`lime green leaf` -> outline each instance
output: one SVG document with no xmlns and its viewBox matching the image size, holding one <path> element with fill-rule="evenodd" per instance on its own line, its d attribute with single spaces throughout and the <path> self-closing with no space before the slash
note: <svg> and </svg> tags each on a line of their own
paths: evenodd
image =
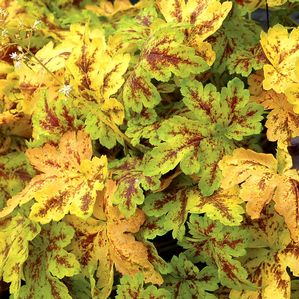
<svg viewBox="0 0 299 299">
<path fill-rule="evenodd" d="M 167 290 L 162 288 L 158 289 L 154 286 L 153 285 L 149 286 L 144 289 L 143 284 L 143 277 L 142 273 L 137 273 L 136 275 L 132 277 L 127 275 L 122 277 L 120 281 L 121 284 L 117 286 L 117 294 L 116 298 L 119 299 L 165 299 L 170 298 L 170 294 Z"/>
<path fill-rule="evenodd" d="M 202 139 L 207 136 L 207 129 L 200 127 L 198 121 L 187 119 L 186 117 L 174 116 L 173 117 L 165 121 L 157 131 L 160 140 L 165 141 L 161 143 L 149 153 L 145 155 L 144 161 L 145 169 L 145 174 L 148 175 L 164 174 L 173 169 L 178 164 L 181 162 L 183 167 L 183 171 L 187 174 L 198 173 L 200 166 L 198 159 L 199 153 L 199 145 Z M 186 167 L 191 165 L 191 167 Z"/>
<path fill-rule="evenodd" d="M 166 276 L 165 281 L 163 285 L 171 294 L 173 298 L 183 299 L 188 298 L 196 298 L 203 299 L 208 298 L 215 299 L 217 297 L 205 292 L 208 291 L 215 291 L 218 287 L 218 280 L 217 269 L 211 266 L 207 266 L 200 271 L 182 252 L 178 257 L 173 256 L 170 263 L 172 268 L 172 272 Z"/>
<path fill-rule="evenodd" d="M 227 87 L 222 88 L 221 93 L 217 92 L 216 87 L 210 83 L 204 87 L 199 81 L 183 81 L 181 91 L 184 97 L 183 100 L 185 104 L 191 112 L 184 117 L 176 115 L 164 121 L 157 131 L 157 134 L 160 141 L 152 151 L 146 154 L 144 158 L 145 172 L 146 175 L 164 174 L 171 170 L 179 164 L 182 170 L 186 174 L 195 174 L 199 176 L 199 186 L 203 195 L 208 196 L 218 189 L 220 185 L 221 174 L 218 164 L 224 155 L 231 153 L 236 146 L 234 140 L 239 141 L 245 137 L 259 133 L 262 127 L 260 122 L 263 118 L 263 108 L 260 104 L 249 102 L 249 91 L 245 89 L 242 81 L 236 78 L 228 82 Z"/>
<path fill-rule="evenodd" d="M 41 146 L 47 142 L 51 142 L 58 143 L 58 142 L 62 135 L 68 131 L 75 130 L 82 128 L 83 123 L 78 119 L 78 113 L 77 109 L 75 109 L 71 99 L 62 97 L 54 96 L 45 91 L 41 93 L 41 95 L 34 110 L 32 118 L 33 128 L 32 138 L 35 139 L 28 144 L 32 147 Z"/>
<path fill-rule="evenodd" d="M 117 188 L 112 200 L 112 203 L 117 205 L 121 212 L 127 217 L 128 217 L 135 213 L 137 205 L 141 205 L 144 201 L 144 197 L 143 190 L 153 190 L 157 189 L 160 185 L 159 176 L 154 176 L 152 177 L 143 175 L 143 168 L 141 163 L 141 159 L 137 157 L 129 157 L 123 159 L 119 161 L 113 161 L 110 165 L 111 170 L 113 173 L 113 178 L 117 184 Z"/>
<path fill-rule="evenodd" d="M 143 244 L 147 247 L 148 255 L 148 259 L 149 261 L 159 273 L 163 274 L 167 274 L 171 272 L 171 268 L 170 264 L 163 260 L 159 255 L 157 251 L 157 250 L 152 242 L 147 241 Z"/>
<path fill-rule="evenodd" d="M 72 298 L 73 299 L 90 299 L 91 297 L 91 293 L 90 289 L 91 289 L 89 282 L 85 279 L 83 275 L 79 274 L 74 276 L 67 278 L 69 277 L 64 278 L 64 282 L 67 287 Z"/>
<path fill-rule="evenodd" d="M 257 25 L 255 21 L 246 19 L 235 12 L 233 15 L 223 22 L 223 26 L 212 36 L 208 40 L 212 45 L 217 57 L 213 66 L 216 71 L 220 73 L 224 72 L 226 67 L 228 69 L 230 74 L 236 73 L 244 76 L 248 76 L 254 68 L 256 70 L 261 69 L 266 61 L 264 54 L 259 43 L 259 36 L 261 31 L 261 27 Z"/>
<path fill-rule="evenodd" d="M 50 225 L 44 225 L 40 235 L 32 241 L 32 245 L 30 246 L 29 257 L 25 265 L 24 276 L 26 284 L 20 288 L 20 299 L 31 298 L 36 299 L 41 297 L 41 289 L 45 298 L 66 299 L 71 299 L 67 287 L 58 279 L 60 279 L 66 276 L 72 276 L 79 273 L 80 269 L 80 265 L 73 254 L 69 253 L 64 249 L 70 242 L 74 234 L 74 230 L 70 226 L 63 222 L 57 223 L 54 222 Z"/>
<path fill-rule="evenodd" d="M 5 155 L 1 155 L 0 158 L 0 206 L 1 210 L 4 207 L 7 200 L 21 191 L 35 174 L 35 172 L 33 168 L 30 164 L 27 158 L 23 152 L 13 152 Z"/>
<path fill-rule="evenodd" d="M 18 298 L 20 289 L 24 263 L 28 257 L 28 243 L 36 237 L 40 230 L 40 226 L 21 215 L 19 214 L 12 218 L 8 218 L 0 222 L 0 277 L 6 282 L 10 283 L 10 293 Z"/>
<path fill-rule="evenodd" d="M 153 108 L 161 101 L 161 97 L 155 86 L 151 82 L 151 78 L 149 73 L 145 73 L 143 69 L 135 69 L 130 75 L 126 81 L 124 88 L 123 95 L 125 106 L 126 108 L 130 108 L 136 112 L 141 112 L 143 106 L 149 108 Z"/>
<path fill-rule="evenodd" d="M 176 76 L 184 78 L 187 77 L 191 74 L 198 74 L 207 70 L 209 67 L 205 61 L 200 57 L 195 55 L 195 50 L 192 48 L 184 45 L 184 41 L 185 37 L 183 32 L 176 29 L 168 29 L 166 26 L 165 30 L 161 29 L 155 32 L 147 42 L 142 51 L 139 63 L 139 66 L 151 74 L 156 79 L 164 82 L 169 80 L 172 72 Z"/>
<path fill-rule="evenodd" d="M 210 219 L 220 221 L 223 225 L 234 226 L 239 225 L 243 219 L 242 215 L 244 211 L 243 207 L 240 205 L 243 201 L 239 195 L 239 190 L 236 188 L 233 188 L 225 190 L 220 189 L 211 196 L 204 196 L 198 195 L 197 200 L 189 203 L 189 209 L 190 213 L 199 213 L 197 214 L 205 213 Z"/>
<path fill-rule="evenodd" d="M 246 232 L 240 228 L 223 226 L 220 222 L 212 221 L 207 216 L 200 217 L 197 215 L 192 214 L 190 217 L 189 228 L 189 232 L 192 236 L 192 238 L 186 237 L 180 244 L 187 250 L 186 253 L 194 262 L 206 262 L 210 266 L 217 266 L 219 279 L 222 285 L 236 289 L 242 289 L 245 285 L 250 283 L 247 280 L 247 273 L 240 263 L 235 257 L 239 257 L 245 255 L 245 247 L 247 243 L 247 239 Z"/>
<path fill-rule="evenodd" d="M 199 197 L 199 191 L 195 188 L 189 187 L 179 187 L 164 193 L 160 193 L 152 194 L 146 197 L 145 203 L 143 207 L 143 211 L 149 216 L 155 216 L 155 221 L 153 221 L 152 225 L 156 225 L 156 227 L 150 226 L 150 230 L 146 232 L 148 233 L 154 230 L 160 229 L 158 224 L 162 224 L 162 231 L 168 231 L 172 230 L 172 234 L 174 238 L 181 239 L 185 232 L 185 227 L 184 225 L 187 219 L 188 214 L 189 210 L 188 209 L 191 202 L 195 204 L 195 203 Z M 147 221 L 146 225 L 150 224 Z"/>
</svg>

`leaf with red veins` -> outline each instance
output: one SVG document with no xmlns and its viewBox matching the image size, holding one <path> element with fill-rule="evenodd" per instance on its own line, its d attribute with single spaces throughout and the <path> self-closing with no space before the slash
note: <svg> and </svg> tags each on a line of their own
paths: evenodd
<svg viewBox="0 0 299 299">
<path fill-rule="evenodd" d="M 291 280 L 293 276 L 299 276 L 299 245 L 291 240 L 289 232 L 285 226 L 283 217 L 279 216 L 273 209 L 273 205 L 270 205 L 262 211 L 261 218 L 254 220 L 246 219 L 243 226 L 246 230 L 249 237 L 249 249 L 243 263 L 249 274 L 249 279 L 258 287 L 254 290 L 245 290 L 241 291 L 231 290 L 230 298 L 234 299 L 257 298 L 263 298 L 267 299 L 274 298 L 291 298 Z"/>
<path fill-rule="evenodd" d="M 185 37 L 182 31 L 170 29 L 166 28 L 157 31 L 150 37 L 141 53 L 140 60 L 137 66 L 150 73 L 152 77 L 160 81 L 167 82 L 170 78 L 172 73 L 178 77 L 185 78 L 192 74 L 197 74 L 206 71 L 209 67 L 207 63 L 200 57 L 195 55 L 195 50 L 191 47 L 184 45 L 184 39 Z"/>
<path fill-rule="evenodd" d="M 30 246 L 29 255 L 24 268 L 24 277 L 25 283 L 20 290 L 20 299 L 34 298 L 32 299 L 39 298 L 42 290 L 45 297 L 59 299 L 71 299 L 67 288 L 61 280 L 63 278 L 67 276 L 73 276 L 80 273 L 80 265 L 75 256 L 71 253 L 67 252 L 65 248 L 70 242 L 74 234 L 73 228 L 64 222 L 54 223 L 44 226 L 39 236 L 32 241 L 32 245 Z"/>
<path fill-rule="evenodd" d="M 66 216 L 66 221 L 70 223 L 74 228 L 76 232 L 75 237 L 71 245 L 71 251 L 77 256 L 79 261 L 83 268 L 83 274 L 91 280 L 91 284 L 95 282 L 95 287 L 92 288 L 92 293 L 99 296 L 108 297 L 111 291 L 113 283 L 113 267 L 122 274 L 134 275 L 139 272 L 143 273 L 146 282 L 161 284 L 163 280 L 160 274 L 155 271 L 154 267 L 149 260 L 149 254 L 148 247 L 143 243 L 136 240 L 134 234 L 138 232 L 145 219 L 144 213 L 137 208 L 133 215 L 127 218 L 122 215 L 117 207 L 112 206 L 113 195 L 116 190 L 116 182 L 109 180 L 104 191 L 99 193 L 95 207 L 94 214 L 96 218 L 89 218 L 83 221 L 77 217 L 70 215 Z"/>
<path fill-rule="evenodd" d="M 201 217 L 197 215 L 193 214 L 190 216 L 189 227 L 189 232 L 192 237 L 186 237 L 180 243 L 186 250 L 186 254 L 193 262 L 204 262 L 211 266 L 217 265 L 218 271 L 218 276 L 222 285 L 236 289 L 242 289 L 244 286 L 249 284 L 246 271 L 241 264 L 236 258 L 245 255 L 245 247 L 247 243 L 246 231 L 239 228 L 223 226 L 219 221 L 212 221 L 206 216 Z"/>
<path fill-rule="evenodd" d="M 194 25 L 190 30 L 191 34 L 200 36 L 201 40 L 205 39 L 219 29 L 227 15 L 232 7 L 232 3 L 228 1 L 221 3 L 217 0 L 190 0 L 186 1 L 182 0 L 158 0 L 157 5 L 167 22 L 171 23 L 172 22 L 182 23 L 183 22 Z"/>
<path fill-rule="evenodd" d="M 292 238 L 297 243 L 299 239 L 299 201 L 298 197 L 299 191 L 299 175 L 296 169 L 292 169 L 292 160 L 288 153 L 282 151 L 278 151 L 277 160 L 270 154 L 257 153 L 251 150 L 241 148 L 234 151 L 233 156 L 226 156 L 220 163 L 220 167 L 223 175 L 222 186 L 225 189 L 241 184 L 240 197 L 247 202 L 246 211 L 253 219 L 259 218 L 264 207 L 272 201 L 275 201 L 275 210 L 284 217 L 286 224 L 290 231 Z"/>
<path fill-rule="evenodd" d="M 47 92 L 42 92 L 42 93 L 36 105 L 32 117 L 33 129 L 32 136 L 34 141 L 30 141 L 30 146 L 33 147 L 42 146 L 44 143 L 49 142 L 57 143 L 64 133 L 68 131 L 77 130 L 82 128 L 83 123 L 79 119 L 78 114 L 78 110 L 74 106 L 71 99 L 67 99 L 67 100 L 63 97 L 54 96 L 52 91 Z"/>
<path fill-rule="evenodd" d="M 58 147 L 48 144 L 42 148 L 28 149 L 26 153 L 31 164 L 42 173 L 33 178 L 24 190 L 7 201 L 7 206 L 0 213 L 1 218 L 12 212 L 18 205 L 22 205 L 34 198 L 36 201 L 31 209 L 30 218 L 41 223 L 47 223 L 53 220 L 58 221 L 63 218 L 66 214 L 70 213 L 85 219 L 92 214 L 97 192 L 103 189 L 108 172 L 107 167 L 107 159 L 104 155 L 100 158 L 94 157 L 91 161 L 92 151 L 92 147 L 90 137 L 83 131 L 76 132 L 67 132 L 61 139 Z"/>
<path fill-rule="evenodd" d="M 117 184 L 117 188 L 114 194 L 113 198 L 112 203 L 117 205 L 121 212 L 127 217 L 131 216 L 135 213 L 137 205 L 141 205 L 144 200 L 144 191 L 157 189 L 160 185 L 159 176 L 144 176 L 143 171 L 142 160 L 137 157 L 132 157 L 130 158 L 125 158 L 119 161 L 113 161 L 110 166 L 113 174 L 113 178 Z"/>
<path fill-rule="evenodd" d="M 262 82 L 264 77 L 262 72 L 258 72 L 251 75 L 248 80 L 250 87 L 249 89 L 252 95 L 251 98 L 254 101 L 263 105 L 265 109 L 272 109 L 267 116 L 267 120 L 265 125 L 267 128 L 267 136 L 268 140 L 273 142 L 277 141 L 280 148 L 287 148 L 287 146 L 291 144 L 291 139 L 299 136 L 299 115 L 294 112 L 293 106 L 287 101 L 287 97 L 282 93 L 277 93 L 273 90 L 264 90 L 262 86 Z"/>
</svg>

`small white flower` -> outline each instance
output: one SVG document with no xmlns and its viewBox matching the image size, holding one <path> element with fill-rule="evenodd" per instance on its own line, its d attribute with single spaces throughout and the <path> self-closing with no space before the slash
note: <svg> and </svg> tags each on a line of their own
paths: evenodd
<svg viewBox="0 0 299 299">
<path fill-rule="evenodd" d="M 3 29 L 1 33 L 2 38 L 3 37 L 6 37 L 8 34 L 8 30 L 7 29 Z"/>
<path fill-rule="evenodd" d="M 18 58 L 18 54 L 15 52 L 13 52 L 10 54 L 9 55 L 12 60 L 17 60 Z"/>
<path fill-rule="evenodd" d="M 72 90 L 72 86 L 67 84 L 65 84 L 61 89 L 60 87 L 59 92 L 63 94 L 68 97 Z"/>
<path fill-rule="evenodd" d="M 15 68 L 17 69 L 21 67 L 22 66 L 22 62 L 20 61 L 16 61 L 15 64 Z"/>
<path fill-rule="evenodd" d="M 32 29 L 35 29 L 33 30 L 38 29 L 38 27 L 41 23 L 41 21 L 39 20 L 35 20 L 34 25 L 33 23 Z"/>
</svg>

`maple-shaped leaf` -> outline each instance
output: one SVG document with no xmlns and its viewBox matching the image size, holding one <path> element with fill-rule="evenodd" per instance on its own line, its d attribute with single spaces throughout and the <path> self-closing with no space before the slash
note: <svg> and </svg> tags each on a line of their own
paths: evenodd
<svg viewBox="0 0 299 299">
<path fill-rule="evenodd" d="M 113 178 L 117 184 L 117 188 L 115 194 L 114 192 L 112 203 L 117 205 L 120 210 L 124 215 L 129 217 L 134 214 L 137 206 L 142 204 L 144 200 L 144 191 L 157 189 L 160 185 L 159 177 L 157 176 L 149 177 L 151 176 L 144 176 L 143 171 L 143 167 L 141 158 L 136 157 L 129 157 L 123 159 L 119 161 L 113 161 L 110 165 L 111 170 L 113 174 Z"/>
<path fill-rule="evenodd" d="M 177 76 L 183 78 L 187 77 L 191 74 L 198 73 L 205 71 L 209 68 L 208 66 L 201 57 L 195 55 L 194 48 L 184 45 L 184 36 L 183 32 L 166 27 L 163 31 L 163 29 L 158 30 L 151 36 L 142 50 L 138 66 L 150 73 L 152 77 L 157 80 L 165 82 L 169 80 L 172 73 Z"/>
<path fill-rule="evenodd" d="M 123 96 L 126 109 L 131 109 L 136 112 L 141 112 L 143 106 L 148 108 L 152 108 L 160 102 L 161 98 L 156 88 L 151 82 L 151 78 L 164 82 L 168 81 L 173 74 L 181 78 L 185 78 L 192 74 L 197 74 L 205 71 L 210 67 L 200 56 L 196 56 L 195 49 L 183 43 L 185 38 L 184 33 L 180 30 L 165 26 L 167 27 L 156 30 L 148 39 L 142 49 L 137 65 L 126 81 Z"/>
<path fill-rule="evenodd" d="M 146 7 L 139 11 L 137 15 L 133 17 L 129 16 L 121 18 L 117 24 L 117 29 L 115 34 L 110 38 L 109 43 L 110 47 L 112 42 L 116 43 L 116 40 L 120 40 L 121 44 L 124 49 L 137 49 L 141 50 L 144 43 L 147 39 L 151 33 L 151 25 L 158 19 L 158 15 L 154 5 L 148 4 Z"/>
<path fill-rule="evenodd" d="M 39 236 L 35 238 L 30 246 L 29 255 L 24 267 L 24 279 L 26 283 L 20 288 L 20 299 L 25 299 L 29 298 L 36 299 L 41 297 L 41 289 L 45 298 L 66 299 L 72 299 L 65 284 L 60 280 L 66 276 L 72 276 L 78 274 L 80 270 L 80 265 L 73 254 L 68 252 L 64 249 L 70 242 L 74 235 L 74 231 L 71 226 L 70 226 L 64 222 L 53 222 L 44 226 Z"/>
<path fill-rule="evenodd" d="M 223 225 L 232 226 L 240 225 L 243 219 L 242 214 L 245 212 L 241 204 L 243 201 L 240 197 L 238 188 L 225 189 L 227 190 L 220 189 L 210 196 L 201 196 L 200 192 L 196 192 L 196 190 L 192 190 L 193 195 L 194 199 L 188 203 L 190 213 L 199 213 L 197 214 L 205 213 L 210 219 L 220 221 Z"/>
<path fill-rule="evenodd" d="M 263 107 L 256 103 L 249 102 L 249 92 L 244 87 L 243 82 L 236 78 L 228 82 L 227 87 L 222 88 L 221 93 L 217 92 L 216 87 L 211 84 L 204 86 L 199 81 L 183 81 L 181 91 L 184 97 L 183 100 L 185 104 L 190 110 L 190 114 L 186 116 L 173 116 L 172 118 L 165 120 L 157 131 L 160 142 L 153 150 L 145 155 L 144 162 L 146 175 L 150 175 L 163 174 L 171 170 L 179 163 L 182 170 L 185 174 L 198 174 L 200 178 L 199 183 L 200 188 L 203 195 L 208 196 L 218 189 L 220 183 L 221 173 L 218 166 L 218 163 L 224 155 L 230 153 L 236 146 L 234 140 L 238 141 L 247 136 L 259 133 L 262 127 L 260 123 L 262 119 Z"/>
<path fill-rule="evenodd" d="M 123 76 L 129 66 L 130 54 L 113 53 L 113 57 L 109 55 L 104 34 L 101 30 L 96 30 L 90 31 L 86 29 L 82 34 L 83 38 L 79 45 L 74 48 L 72 53 L 67 62 L 67 66 L 71 77 L 70 83 L 74 88 L 75 93 L 81 96 L 77 104 L 78 108 L 82 114 L 86 126 L 86 130 L 90 135 L 92 139 L 99 139 L 101 144 L 108 148 L 112 148 L 116 145 L 116 141 L 122 142 L 115 133 L 115 127 L 122 124 L 124 117 L 124 109 L 122 103 L 113 97 L 125 82 Z M 99 69 L 98 65 L 104 66 Z"/>
<path fill-rule="evenodd" d="M 201 270 L 196 266 L 186 257 L 184 253 L 182 253 L 178 256 L 173 256 L 170 263 L 172 270 L 172 272 L 166 276 L 163 286 L 171 293 L 172 298 L 184 299 L 187 298 L 197 298 L 202 299 L 206 298 L 213 299 L 217 297 L 210 294 L 205 291 L 215 291 L 218 287 L 218 277 L 217 270 L 214 266 L 209 266 L 205 267 Z"/>
<path fill-rule="evenodd" d="M 198 121 L 193 120 L 180 116 L 174 116 L 163 123 L 158 129 L 157 133 L 160 140 L 160 144 L 144 157 L 145 173 L 147 175 L 151 175 L 164 174 L 171 170 L 181 162 L 181 169 L 187 174 L 196 173 L 200 170 L 199 155 L 199 144 L 208 134 L 207 129 L 200 127 Z"/>
<path fill-rule="evenodd" d="M 201 217 L 197 215 L 193 214 L 190 216 L 189 227 L 189 232 L 193 238 L 185 237 L 184 240 L 180 243 L 186 250 L 186 254 L 193 262 L 205 262 L 209 266 L 216 266 L 218 269 L 218 276 L 222 285 L 236 289 L 242 289 L 243 286 L 251 284 L 247 280 L 247 272 L 236 258 L 245 255 L 245 246 L 247 243 L 246 231 L 239 228 L 226 226 L 223 226 L 220 222 L 211 220 L 206 216 Z"/>
<path fill-rule="evenodd" d="M 259 37 L 261 30 L 261 28 L 255 21 L 247 19 L 234 12 L 223 23 L 222 27 L 206 40 L 212 45 L 213 50 L 216 52 L 216 59 L 212 69 L 219 73 L 223 73 L 227 67 L 230 74 L 236 73 L 244 76 L 248 76 L 254 68 L 256 70 L 261 69 L 266 61 L 263 52 L 259 43 Z"/>
<path fill-rule="evenodd" d="M 74 107 L 73 103 L 68 98 L 67 101 L 64 97 L 52 96 L 52 94 L 46 92 L 42 92 L 36 105 L 32 117 L 33 129 L 32 136 L 34 140 L 30 142 L 30 147 L 36 146 L 40 146 L 47 142 L 58 142 L 62 135 L 68 131 L 70 131 L 82 128 L 83 123 L 78 118 L 78 111 Z"/>
<path fill-rule="evenodd" d="M 144 288 L 144 279 L 142 274 L 140 272 L 133 276 L 124 275 L 120 280 L 120 285 L 117 286 L 117 294 L 115 298 L 120 299 L 166 299 L 170 298 L 171 294 L 167 289 L 161 288 L 157 289 L 157 287 L 151 285 Z"/>
<path fill-rule="evenodd" d="M 166 232 L 172 230 L 172 236 L 175 238 L 181 239 L 185 232 L 185 222 L 186 222 L 189 210 L 189 206 L 194 202 L 196 202 L 199 196 L 199 189 L 188 186 L 184 187 L 179 186 L 167 192 L 155 193 L 146 197 L 145 202 L 142 208 L 145 213 L 149 216 L 153 216 L 153 219 L 149 218 L 144 227 L 146 236 L 151 238 Z"/>
<path fill-rule="evenodd" d="M 240 292 L 233 289 L 229 297 L 233 299 L 260 298 L 266 299 L 275 298 L 287 299 L 291 297 L 291 281 L 290 270 L 293 276 L 299 276 L 299 245 L 291 241 L 290 235 L 284 224 L 284 219 L 275 212 L 272 205 L 269 205 L 263 212 L 258 220 L 249 220 L 245 221 L 244 226 L 249 236 L 249 247 L 247 255 L 244 259 L 244 265 L 248 271 L 250 280 L 257 285 L 256 290 L 244 290 Z"/>
<path fill-rule="evenodd" d="M 248 80 L 249 86 L 250 84 L 251 99 L 263 105 L 265 109 L 272 109 L 267 116 L 267 120 L 265 124 L 267 131 L 267 136 L 268 140 L 273 142 L 277 141 L 280 148 L 285 148 L 291 143 L 291 139 L 299 136 L 299 116 L 294 112 L 293 107 L 287 100 L 286 96 L 282 93 L 276 93 L 273 89 L 265 91 L 262 87 L 262 82 L 264 77 L 260 71 L 256 73 L 251 75 Z"/>
<path fill-rule="evenodd" d="M 155 270 L 148 258 L 148 248 L 141 242 L 136 240 L 133 234 L 138 232 L 145 219 L 143 212 L 137 208 L 132 217 L 126 218 L 119 212 L 117 207 L 112 206 L 112 198 L 116 188 L 116 182 L 109 180 L 104 191 L 98 197 L 94 213 L 95 218 L 88 218 L 85 222 L 74 216 L 66 216 L 66 220 L 73 226 L 76 232 L 71 247 L 72 252 L 76 255 L 82 267 L 82 273 L 90 279 L 91 283 L 93 296 L 101 296 L 105 298 L 110 294 L 113 283 L 113 266 L 122 274 L 135 275 L 137 272 L 142 271 L 146 282 L 162 284 L 162 277 Z"/>
<path fill-rule="evenodd" d="M 299 239 L 299 232 L 298 211 L 296 207 L 298 204 L 298 193 L 299 175 L 296 169 L 292 169 L 292 160 L 288 153 L 282 151 L 278 151 L 277 159 L 274 158 L 272 154 L 257 153 L 251 150 L 241 148 L 235 150 L 232 156 L 226 156 L 220 163 L 220 167 L 223 175 L 222 184 L 222 188 L 229 188 L 236 185 L 241 184 L 240 197 L 247 202 L 246 209 L 247 214 L 253 219 L 259 218 L 262 210 L 265 206 L 273 200 L 275 203 L 275 210 L 285 218 L 285 222 L 291 233 L 291 235 L 296 243 Z"/>
<path fill-rule="evenodd" d="M 231 9 L 232 3 L 228 1 L 221 3 L 217 0 L 204 1 L 198 0 L 190 0 L 186 1 L 182 0 L 163 0 L 159 1 L 156 1 L 158 6 L 160 10 L 167 22 L 179 22 L 177 23 L 185 22 L 193 25 L 194 26 L 190 29 L 191 33 L 200 36 L 201 40 L 205 39 L 216 31 L 221 25 L 224 20 Z"/>
<path fill-rule="evenodd" d="M 144 108 L 139 114 L 132 114 L 132 118 L 128 119 L 127 126 L 126 135 L 131 139 L 131 143 L 135 146 L 140 143 L 141 138 L 149 139 L 150 144 L 155 144 L 157 133 L 156 135 L 156 130 L 160 127 L 161 121 L 158 116 L 154 109 L 148 109 Z"/>
<path fill-rule="evenodd" d="M 18 213 L 16 216 L 0 221 L 0 277 L 6 282 L 10 283 L 10 293 L 14 295 L 14 298 L 18 298 L 20 289 L 24 263 L 28 257 L 28 243 L 36 237 L 40 230 L 40 226 Z"/>
<path fill-rule="evenodd" d="M 150 73 L 146 73 L 141 69 L 135 69 L 130 75 L 126 81 L 123 92 L 123 97 L 126 108 L 130 108 L 136 112 L 141 112 L 143 106 L 147 108 L 153 108 L 161 101 L 161 97 L 155 86 L 152 84 L 151 80 Z"/>
<path fill-rule="evenodd" d="M 261 34 L 261 44 L 264 52 L 270 63 L 264 66 L 264 77 L 263 86 L 265 90 L 272 89 L 278 93 L 284 92 L 294 84 L 299 86 L 298 69 L 296 64 L 299 58 L 299 51 L 298 47 L 299 37 L 299 29 L 295 28 L 289 34 L 287 28 L 279 24 L 278 24 L 269 29 L 267 33 L 263 32 Z"/>
<path fill-rule="evenodd" d="M 104 155 L 101 158 L 95 157 L 91 160 L 92 152 L 92 147 L 90 137 L 83 131 L 76 132 L 68 132 L 63 135 L 61 139 L 58 147 L 48 144 L 42 148 L 28 149 L 26 153 L 31 164 L 42 173 L 34 177 L 26 187 L 19 193 L 7 201 L 7 206 L 0 213 L 1 217 L 8 215 L 17 205 L 25 204 L 34 198 L 36 201 L 31 209 L 30 218 L 41 223 L 47 223 L 53 220 L 57 221 L 63 218 L 66 214 L 70 213 L 82 218 L 86 218 L 92 214 L 93 208 L 96 198 L 97 192 L 103 189 L 108 170 L 107 169 L 107 159 Z"/>
<path fill-rule="evenodd" d="M 24 153 L 15 151 L 4 155 L 0 155 L 0 208 L 4 207 L 7 200 L 21 191 L 35 174 L 35 172 L 33 168 L 30 164 Z"/>
</svg>

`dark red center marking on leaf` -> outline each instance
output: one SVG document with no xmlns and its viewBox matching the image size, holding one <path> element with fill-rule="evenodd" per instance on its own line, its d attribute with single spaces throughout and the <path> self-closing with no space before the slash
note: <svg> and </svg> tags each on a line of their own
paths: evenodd
<svg viewBox="0 0 299 299">
<path fill-rule="evenodd" d="M 150 98 L 152 95 L 150 88 L 144 78 L 135 75 L 135 73 L 134 73 L 130 76 L 129 83 L 132 94 L 133 99 L 134 98 L 138 97 L 137 93 L 142 92 L 140 93 L 146 96 L 144 97 Z"/>
<path fill-rule="evenodd" d="M 45 100 L 45 108 L 46 116 L 45 120 L 40 121 L 41 126 L 45 129 L 48 130 L 52 130 L 55 128 L 59 128 L 60 126 L 60 121 L 55 112 L 50 108 L 48 103 L 46 99 Z"/>
<path fill-rule="evenodd" d="M 66 121 L 67 123 L 67 130 L 69 130 L 75 128 L 74 123 L 75 117 L 69 114 L 69 112 L 66 106 L 64 106 L 62 111 L 62 115 Z"/>
<path fill-rule="evenodd" d="M 84 213 L 85 212 L 89 209 L 91 201 L 92 201 L 92 198 L 89 193 L 86 193 L 86 195 L 85 193 L 81 199 L 82 205 L 81 204 L 81 209 Z"/>
</svg>

